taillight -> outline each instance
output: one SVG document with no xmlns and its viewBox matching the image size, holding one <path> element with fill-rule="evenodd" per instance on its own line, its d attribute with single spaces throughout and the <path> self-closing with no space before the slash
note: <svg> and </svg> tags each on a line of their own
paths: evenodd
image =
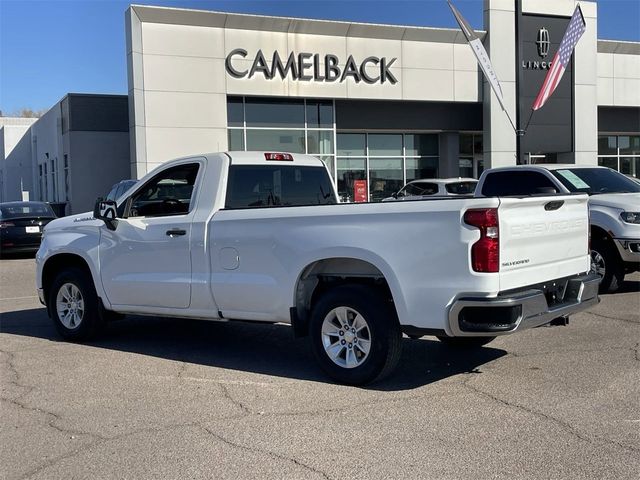
<svg viewBox="0 0 640 480">
<path fill-rule="evenodd" d="M 10 222 L 0 222 L 0 229 L 4 228 L 13 227 L 15 226 L 15 224 Z"/>
<path fill-rule="evenodd" d="M 476 227 L 480 230 L 481 236 L 479 240 L 472 245 L 471 254 L 471 261 L 473 270 L 477 272 L 492 273 L 499 271 L 499 234 L 498 211 L 495 207 L 486 209 L 475 209 L 467 210 L 464 215 L 464 222 L 469 225 Z"/>
<path fill-rule="evenodd" d="M 265 159 L 269 161 L 293 161 L 293 157 L 291 154 L 285 153 L 265 153 Z"/>
</svg>

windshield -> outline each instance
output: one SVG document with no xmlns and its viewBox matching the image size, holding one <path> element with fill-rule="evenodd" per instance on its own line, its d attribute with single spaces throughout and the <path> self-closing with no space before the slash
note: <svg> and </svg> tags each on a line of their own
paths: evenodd
<svg viewBox="0 0 640 480">
<path fill-rule="evenodd" d="M 582 192 L 590 194 L 621 193 L 640 192 L 640 185 L 619 172 L 606 168 L 576 168 L 572 169 L 561 169 L 552 171 L 553 175 L 571 192 Z"/>
<path fill-rule="evenodd" d="M 42 203 L 14 203 L 10 204 L 5 204 L 0 207 L 0 218 L 5 219 L 25 217 L 55 217 L 55 214 L 49 205 Z"/>
<path fill-rule="evenodd" d="M 476 186 L 478 182 L 477 181 L 471 182 L 473 181 L 464 181 L 462 182 L 458 182 L 446 184 L 445 187 L 448 193 L 453 194 L 461 195 L 468 194 L 473 194 L 475 190 Z"/>
</svg>

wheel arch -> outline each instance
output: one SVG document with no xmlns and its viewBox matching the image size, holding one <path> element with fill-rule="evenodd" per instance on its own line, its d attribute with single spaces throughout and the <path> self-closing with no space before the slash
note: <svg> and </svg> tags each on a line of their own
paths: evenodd
<svg viewBox="0 0 640 480">
<path fill-rule="evenodd" d="M 292 310 L 291 320 L 296 336 L 306 336 L 308 332 L 308 325 L 313 305 L 322 294 L 330 289 L 341 285 L 352 284 L 368 285 L 379 290 L 383 295 L 387 295 L 393 303 L 399 317 L 398 304 L 401 300 L 396 278 L 390 271 L 390 266 L 377 264 L 370 260 L 356 257 L 341 257 L 336 256 L 317 259 L 307 264 L 298 277 L 294 289 L 294 306 Z"/>
<path fill-rule="evenodd" d="M 599 240 L 608 242 L 613 240 L 611 234 L 605 229 L 598 225 L 593 224 L 590 226 L 591 232 L 591 241 Z"/>
<path fill-rule="evenodd" d="M 96 283 L 88 263 L 82 256 L 71 253 L 59 253 L 48 258 L 44 264 L 42 270 L 42 286 L 45 299 L 48 299 L 51 287 L 57 274 L 65 268 L 72 267 L 79 268 L 87 272 L 94 283 L 96 287 Z"/>
</svg>

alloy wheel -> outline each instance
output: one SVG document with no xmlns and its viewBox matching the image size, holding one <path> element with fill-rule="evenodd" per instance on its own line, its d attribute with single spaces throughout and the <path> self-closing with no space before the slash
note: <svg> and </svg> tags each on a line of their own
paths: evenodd
<svg viewBox="0 0 640 480">
<path fill-rule="evenodd" d="M 61 323 L 68 329 L 75 329 L 81 324 L 85 311 L 84 300 L 81 292 L 75 284 L 71 283 L 64 283 L 58 291 L 56 299 L 56 310 Z"/>
<path fill-rule="evenodd" d="M 368 357 L 371 347 L 371 331 L 365 318 L 353 308 L 343 306 L 332 309 L 325 317 L 322 326 L 322 342 L 327 356 L 337 365 L 343 368 L 354 368 L 363 364 Z"/>
</svg>

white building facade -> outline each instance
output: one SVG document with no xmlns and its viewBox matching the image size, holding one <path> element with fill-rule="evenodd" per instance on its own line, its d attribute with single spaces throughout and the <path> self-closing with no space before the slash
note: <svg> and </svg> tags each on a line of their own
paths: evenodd
<svg viewBox="0 0 640 480">
<path fill-rule="evenodd" d="M 291 151 L 317 155 L 327 163 L 343 198 L 352 198 L 354 180 L 367 180 L 370 200 L 382 198 L 414 178 L 479 175 L 484 168 L 538 160 L 588 164 L 603 164 L 640 177 L 640 43 L 597 40 L 597 3 L 579 1 L 587 26 L 571 65 L 551 101 L 532 116 L 528 133 L 519 139 L 479 71 L 473 54 L 460 30 L 410 27 L 247 15 L 131 5 L 126 14 L 131 177 L 138 178 L 168 159 L 208 151 L 239 150 Z M 503 87 L 508 113 L 523 129 L 528 119 L 533 89 L 538 89 L 577 2 L 572 0 L 542 1 L 485 0 L 483 40 Z M 536 50 L 543 29 L 549 40 L 549 52 Z"/>
<path fill-rule="evenodd" d="M 0 202 L 12 200 L 31 200 L 33 189 L 33 179 L 31 159 L 31 143 L 30 126 L 37 121 L 37 118 L 7 117 L 0 117 Z"/>
</svg>

